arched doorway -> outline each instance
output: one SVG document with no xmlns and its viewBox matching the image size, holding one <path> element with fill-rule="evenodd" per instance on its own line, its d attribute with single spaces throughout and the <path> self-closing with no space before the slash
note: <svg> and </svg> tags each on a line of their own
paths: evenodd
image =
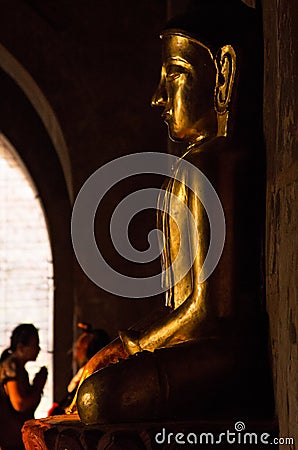
<svg viewBox="0 0 298 450">
<path fill-rule="evenodd" d="M 73 259 L 70 235 L 70 221 L 71 207 L 69 193 L 60 161 L 49 135 L 36 111 L 26 96 L 17 84 L 6 74 L 0 69 L 0 90 L 2 94 L 2 100 L 0 104 L 0 129 L 23 162 L 38 193 L 46 219 L 47 228 L 52 250 L 54 286 L 53 293 L 53 314 L 49 319 L 53 328 L 53 339 L 54 345 L 53 362 L 54 366 L 53 375 L 53 382 L 54 400 L 60 400 L 65 394 L 65 389 L 71 375 L 71 356 L 68 352 L 72 345 L 73 325 L 73 305 L 74 301 L 73 292 L 72 267 Z"/>
<path fill-rule="evenodd" d="M 44 417 L 52 403 L 53 389 L 53 272 L 52 255 L 45 217 L 38 193 L 27 170 L 15 150 L 6 138 L 0 133 L 0 314 L 1 318 L 0 339 L 0 346 L 2 351 L 9 343 L 9 338 L 14 327 L 21 323 L 33 323 L 39 330 L 41 347 L 41 351 L 36 362 L 29 363 L 27 368 L 32 378 L 41 365 L 48 367 L 49 375 L 42 400 L 36 412 L 36 417 Z"/>
</svg>

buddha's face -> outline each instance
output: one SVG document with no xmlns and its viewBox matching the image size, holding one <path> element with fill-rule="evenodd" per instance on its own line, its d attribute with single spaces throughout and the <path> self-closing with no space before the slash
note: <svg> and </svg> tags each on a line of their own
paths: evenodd
<svg viewBox="0 0 298 450">
<path fill-rule="evenodd" d="M 152 105 L 165 107 L 162 116 L 167 124 L 170 138 L 175 141 L 186 141 L 191 143 L 214 137 L 217 133 L 217 118 L 214 104 L 217 74 L 216 66 L 211 53 L 208 48 L 194 40 L 180 34 L 173 34 L 169 32 L 163 35 L 163 60 L 160 83 L 152 100 Z"/>
</svg>

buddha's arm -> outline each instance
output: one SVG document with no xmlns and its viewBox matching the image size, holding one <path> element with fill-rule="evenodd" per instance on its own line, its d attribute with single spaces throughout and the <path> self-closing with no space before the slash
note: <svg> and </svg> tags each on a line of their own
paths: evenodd
<svg viewBox="0 0 298 450">
<path fill-rule="evenodd" d="M 205 307 L 205 302 L 207 282 L 204 282 L 195 292 L 176 309 L 171 312 L 167 317 L 154 324 L 144 332 L 138 336 L 130 331 L 122 332 L 120 336 L 122 340 L 124 347 L 129 354 L 133 354 L 144 350 L 153 351 L 158 348 L 169 346 L 182 342 L 196 338 L 198 333 L 196 329 L 198 324 L 203 322 L 207 317 Z"/>
<path fill-rule="evenodd" d="M 198 248 L 196 251 L 196 237 L 190 231 L 189 224 L 185 223 L 180 233 L 188 233 L 189 247 L 191 252 L 195 252 L 194 264 L 191 270 L 193 287 L 191 295 L 186 299 L 166 317 L 152 324 L 145 332 L 141 333 L 137 336 L 129 331 L 121 333 L 120 337 L 127 352 L 131 354 L 144 350 L 153 351 L 158 348 L 171 345 L 188 340 L 197 338 L 200 334 L 200 327 L 208 326 L 209 317 L 208 310 L 208 280 L 199 283 L 199 276 L 206 256 L 209 243 L 209 225 L 207 217 L 202 204 L 196 196 L 189 189 L 188 194 L 187 205 L 193 215 L 197 228 Z"/>
</svg>

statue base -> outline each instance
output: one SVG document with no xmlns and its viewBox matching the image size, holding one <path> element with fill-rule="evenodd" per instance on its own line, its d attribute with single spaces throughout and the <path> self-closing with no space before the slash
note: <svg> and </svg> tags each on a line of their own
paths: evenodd
<svg viewBox="0 0 298 450">
<path fill-rule="evenodd" d="M 144 351 L 94 373 L 83 382 L 78 392 L 77 405 L 80 418 L 86 425 L 145 422 L 157 421 L 212 420 L 219 418 L 236 418 L 261 420 L 272 416 L 274 409 L 273 393 L 270 372 L 261 343 L 257 340 L 221 337 L 201 339 L 197 342 L 188 342 L 150 352 Z"/>
<path fill-rule="evenodd" d="M 23 428 L 23 439 L 26 450 L 50 450 L 54 449 L 89 450 L 115 450 L 124 449 L 135 450 L 174 449 L 191 448 L 198 446 L 202 449 L 208 449 L 215 444 L 216 448 L 225 450 L 232 444 L 234 449 L 249 449 L 253 448 L 268 449 L 268 442 L 274 448 L 279 446 L 274 445 L 274 439 L 279 435 L 276 421 L 252 421 L 240 422 L 239 417 L 231 420 L 165 422 L 161 423 L 151 422 L 141 423 L 109 425 L 84 425 L 77 415 L 64 415 L 27 421 Z"/>
</svg>

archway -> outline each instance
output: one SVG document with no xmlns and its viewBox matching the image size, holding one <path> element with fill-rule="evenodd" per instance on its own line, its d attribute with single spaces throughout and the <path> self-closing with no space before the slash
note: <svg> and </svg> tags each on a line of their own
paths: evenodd
<svg viewBox="0 0 298 450">
<path fill-rule="evenodd" d="M 45 217 L 38 193 L 28 172 L 12 146 L 4 136 L 0 133 L 0 277 L 0 313 L 1 317 L 0 344 L 2 351 L 9 343 L 9 339 L 12 331 L 19 323 L 32 323 L 39 329 L 41 350 L 37 361 L 28 364 L 28 369 L 31 380 L 40 366 L 45 365 L 48 369 L 48 379 L 41 402 L 36 412 L 36 417 L 44 417 L 53 401 L 53 322 L 53 272 L 52 255 Z"/>
<path fill-rule="evenodd" d="M 0 106 L 0 130 L 17 152 L 24 164 L 38 192 L 45 216 L 52 251 L 54 288 L 53 295 L 53 313 L 51 318 L 53 329 L 54 350 L 53 359 L 54 368 L 53 375 L 54 379 L 53 386 L 55 400 L 63 397 L 67 383 L 71 374 L 71 356 L 66 353 L 72 345 L 73 325 L 73 293 L 72 268 L 73 258 L 70 235 L 70 225 L 71 204 L 67 185 L 61 163 L 48 132 L 37 112 L 20 87 L 7 74 L 0 70 L 0 88 L 2 95 Z"/>
</svg>

